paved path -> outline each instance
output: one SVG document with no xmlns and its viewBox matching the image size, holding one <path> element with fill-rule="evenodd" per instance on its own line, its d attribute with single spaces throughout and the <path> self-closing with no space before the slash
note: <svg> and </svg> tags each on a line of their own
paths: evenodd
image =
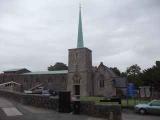
<svg viewBox="0 0 160 120">
<path fill-rule="evenodd" d="M 105 120 L 103 119 L 90 117 L 83 115 L 79 115 L 65 114 L 61 114 L 52 110 L 38 108 L 30 106 L 25 106 L 21 104 L 16 103 L 0 97 L 0 120 Z M 148 116 L 150 115 L 144 116 L 138 115 L 131 112 L 125 111 L 127 112 L 124 112 L 122 116 L 123 116 L 123 120 L 160 120 L 160 116 Z"/>
</svg>

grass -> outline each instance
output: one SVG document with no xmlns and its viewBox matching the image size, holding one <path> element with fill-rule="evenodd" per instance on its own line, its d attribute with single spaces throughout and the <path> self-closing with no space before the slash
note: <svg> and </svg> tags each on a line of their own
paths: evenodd
<svg viewBox="0 0 160 120">
<path fill-rule="evenodd" d="M 94 104 L 99 104 L 101 99 L 103 99 L 103 97 L 94 97 L 90 96 L 92 97 L 81 97 L 80 100 L 83 101 L 94 101 L 96 103 Z"/>
<path fill-rule="evenodd" d="M 147 103 L 151 100 L 144 100 L 134 99 L 130 99 L 129 98 L 128 103 L 127 105 L 127 100 L 126 99 L 122 99 L 122 107 L 133 107 L 137 104 L 142 103 Z"/>
<path fill-rule="evenodd" d="M 122 107 L 134 107 L 134 105 L 141 103 L 147 103 L 151 100 L 144 100 L 132 99 L 128 99 L 128 103 L 127 105 L 127 100 L 126 99 L 122 99 L 122 101 L 121 102 L 123 103 L 121 103 Z M 80 99 L 83 101 L 94 101 L 96 105 L 97 104 L 105 105 L 108 104 L 117 104 L 115 103 L 101 102 L 99 101 L 105 97 L 81 97 Z"/>
</svg>

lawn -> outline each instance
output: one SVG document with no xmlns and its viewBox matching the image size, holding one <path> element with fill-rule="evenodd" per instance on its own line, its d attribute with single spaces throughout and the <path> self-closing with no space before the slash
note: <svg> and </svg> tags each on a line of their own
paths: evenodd
<svg viewBox="0 0 160 120">
<path fill-rule="evenodd" d="M 122 102 L 121 106 L 122 104 L 122 107 L 134 107 L 134 105 L 141 103 L 146 103 L 150 101 L 148 100 L 144 100 L 132 99 L 128 99 L 128 103 L 127 105 L 127 100 L 126 99 L 122 99 L 121 103 Z M 97 104 L 103 104 L 101 105 L 110 104 L 118 104 L 116 103 L 111 103 L 105 102 L 101 102 L 99 101 L 105 97 L 81 97 L 80 100 L 83 101 L 94 101 L 96 105 Z"/>
</svg>

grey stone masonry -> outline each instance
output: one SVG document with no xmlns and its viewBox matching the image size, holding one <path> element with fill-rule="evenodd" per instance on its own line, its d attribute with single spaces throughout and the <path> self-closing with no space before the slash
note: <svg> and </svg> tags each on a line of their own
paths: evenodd
<svg viewBox="0 0 160 120">
<path fill-rule="evenodd" d="M 42 108 L 52 109 L 53 110 L 58 111 L 59 102 L 59 98 L 58 97 L 54 97 L 39 95 L 27 94 L 15 92 L 0 90 L 0 96 L 6 98 L 10 100 L 13 100 L 17 102 L 22 104 L 34 106 Z M 80 101 L 80 114 L 88 115 L 91 116 L 95 117 L 104 118 L 107 120 L 122 120 L 122 115 L 121 106 L 117 105 L 97 105 L 92 101 Z M 46 115 L 48 115 L 47 113 Z M 67 115 L 66 113 L 65 115 Z"/>
<path fill-rule="evenodd" d="M 74 85 L 79 85 L 80 87 L 80 96 L 89 96 L 93 94 L 92 77 L 92 51 L 90 49 L 86 48 L 77 48 L 75 49 L 69 49 L 69 53 L 68 70 L 68 80 L 67 89 L 69 92 L 70 90 L 72 95 L 75 95 L 75 92 Z"/>
</svg>

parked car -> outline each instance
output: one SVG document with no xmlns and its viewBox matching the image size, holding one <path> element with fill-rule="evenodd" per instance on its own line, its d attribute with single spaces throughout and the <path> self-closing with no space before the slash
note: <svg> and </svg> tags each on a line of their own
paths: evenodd
<svg viewBox="0 0 160 120">
<path fill-rule="evenodd" d="M 49 91 L 50 90 L 42 90 L 42 95 L 49 96 L 50 96 Z"/>
<path fill-rule="evenodd" d="M 52 96 L 57 96 L 58 95 L 57 92 L 51 89 L 49 89 L 49 94 Z"/>
<path fill-rule="evenodd" d="M 27 94 L 32 94 L 32 91 L 28 90 L 24 90 L 24 93 Z"/>
<path fill-rule="evenodd" d="M 160 115 L 160 100 L 152 100 L 152 101 L 146 104 L 139 104 L 135 106 L 135 112 L 137 112 L 141 114 L 145 114 L 148 113 L 152 114 L 156 114 Z"/>
</svg>

